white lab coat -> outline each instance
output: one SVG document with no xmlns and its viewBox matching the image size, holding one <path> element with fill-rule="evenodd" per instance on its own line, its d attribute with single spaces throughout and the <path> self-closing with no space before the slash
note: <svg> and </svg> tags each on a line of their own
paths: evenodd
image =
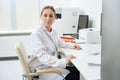
<svg viewBox="0 0 120 80">
<path fill-rule="evenodd" d="M 29 61 L 29 65 L 32 71 L 36 70 L 34 69 L 39 70 L 52 68 L 56 68 L 62 71 L 63 75 L 66 76 L 69 72 L 69 71 L 65 69 L 66 65 L 66 60 L 65 58 L 59 59 L 58 60 L 57 55 L 56 48 L 53 43 L 48 36 L 49 35 L 50 36 L 51 36 L 54 42 L 58 48 L 64 47 L 67 48 L 73 48 L 73 44 L 69 44 L 62 41 L 57 34 L 57 33 L 53 28 L 51 32 L 47 32 L 46 28 L 41 24 L 41 26 L 37 27 L 32 33 L 30 38 L 31 42 L 31 47 L 33 55 L 31 58 L 30 63 Z M 46 75 L 41 75 L 40 78 L 42 80 L 63 80 L 61 76 L 60 78 L 60 75 L 52 74 L 44 74 Z M 45 32 L 45 30 L 48 34 L 48 35 Z"/>
</svg>

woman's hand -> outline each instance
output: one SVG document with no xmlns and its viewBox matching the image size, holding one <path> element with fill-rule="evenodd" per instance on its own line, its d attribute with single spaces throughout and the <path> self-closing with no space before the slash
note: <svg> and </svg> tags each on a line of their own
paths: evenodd
<svg viewBox="0 0 120 80">
<path fill-rule="evenodd" d="M 76 57 L 72 55 L 68 55 L 66 58 L 66 64 L 69 64 L 70 60 L 76 58 Z"/>
<path fill-rule="evenodd" d="M 73 47 L 73 49 L 80 50 L 81 49 L 79 45 L 75 44 Z"/>
</svg>

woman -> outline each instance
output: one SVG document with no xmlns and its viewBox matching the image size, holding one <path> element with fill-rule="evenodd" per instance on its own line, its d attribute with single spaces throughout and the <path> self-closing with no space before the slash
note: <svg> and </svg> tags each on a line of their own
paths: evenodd
<svg viewBox="0 0 120 80">
<path fill-rule="evenodd" d="M 57 34 L 57 32 L 52 28 L 52 24 L 53 24 L 56 18 L 55 11 L 53 7 L 51 6 L 46 6 L 46 8 L 45 6 L 41 12 L 41 19 L 42 23 L 41 23 L 40 27 L 37 28 L 32 32 L 31 37 L 31 44 L 33 56 L 31 59 L 30 64 L 29 62 L 32 71 L 37 70 L 53 68 L 57 68 L 57 69 L 61 70 L 65 77 L 67 74 L 66 80 L 68 79 L 70 80 L 69 77 L 69 70 L 65 69 L 67 64 L 69 64 L 70 60 L 75 58 L 75 56 L 71 55 L 66 56 L 66 58 L 59 59 L 57 56 L 58 56 L 59 48 L 65 47 L 63 48 L 69 48 L 80 49 L 80 47 L 79 46 L 75 44 L 76 45 L 66 43 L 61 40 Z M 41 75 L 40 78 L 42 80 L 62 80 L 62 79 L 59 75 L 51 74 L 44 74 L 46 75 Z M 76 80 L 75 78 L 74 80 Z"/>
</svg>

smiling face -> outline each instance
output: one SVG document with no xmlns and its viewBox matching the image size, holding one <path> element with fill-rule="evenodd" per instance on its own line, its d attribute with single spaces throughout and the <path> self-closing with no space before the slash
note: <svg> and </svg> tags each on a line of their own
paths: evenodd
<svg viewBox="0 0 120 80">
<path fill-rule="evenodd" d="M 48 32 L 50 30 L 52 25 L 55 20 L 56 16 L 55 15 L 55 11 L 50 8 L 44 8 L 42 12 L 41 13 L 41 19 L 43 23 L 43 25 L 47 28 Z"/>
</svg>

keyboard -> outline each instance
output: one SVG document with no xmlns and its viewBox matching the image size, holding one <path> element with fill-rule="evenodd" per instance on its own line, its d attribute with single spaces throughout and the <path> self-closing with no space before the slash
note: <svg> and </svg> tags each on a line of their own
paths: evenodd
<svg viewBox="0 0 120 80">
<path fill-rule="evenodd" d="M 91 55 L 97 55 L 101 53 L 101 48 L 100 44 L 80 44 L 81 48 L 87 53 Z"/>
</svg>

